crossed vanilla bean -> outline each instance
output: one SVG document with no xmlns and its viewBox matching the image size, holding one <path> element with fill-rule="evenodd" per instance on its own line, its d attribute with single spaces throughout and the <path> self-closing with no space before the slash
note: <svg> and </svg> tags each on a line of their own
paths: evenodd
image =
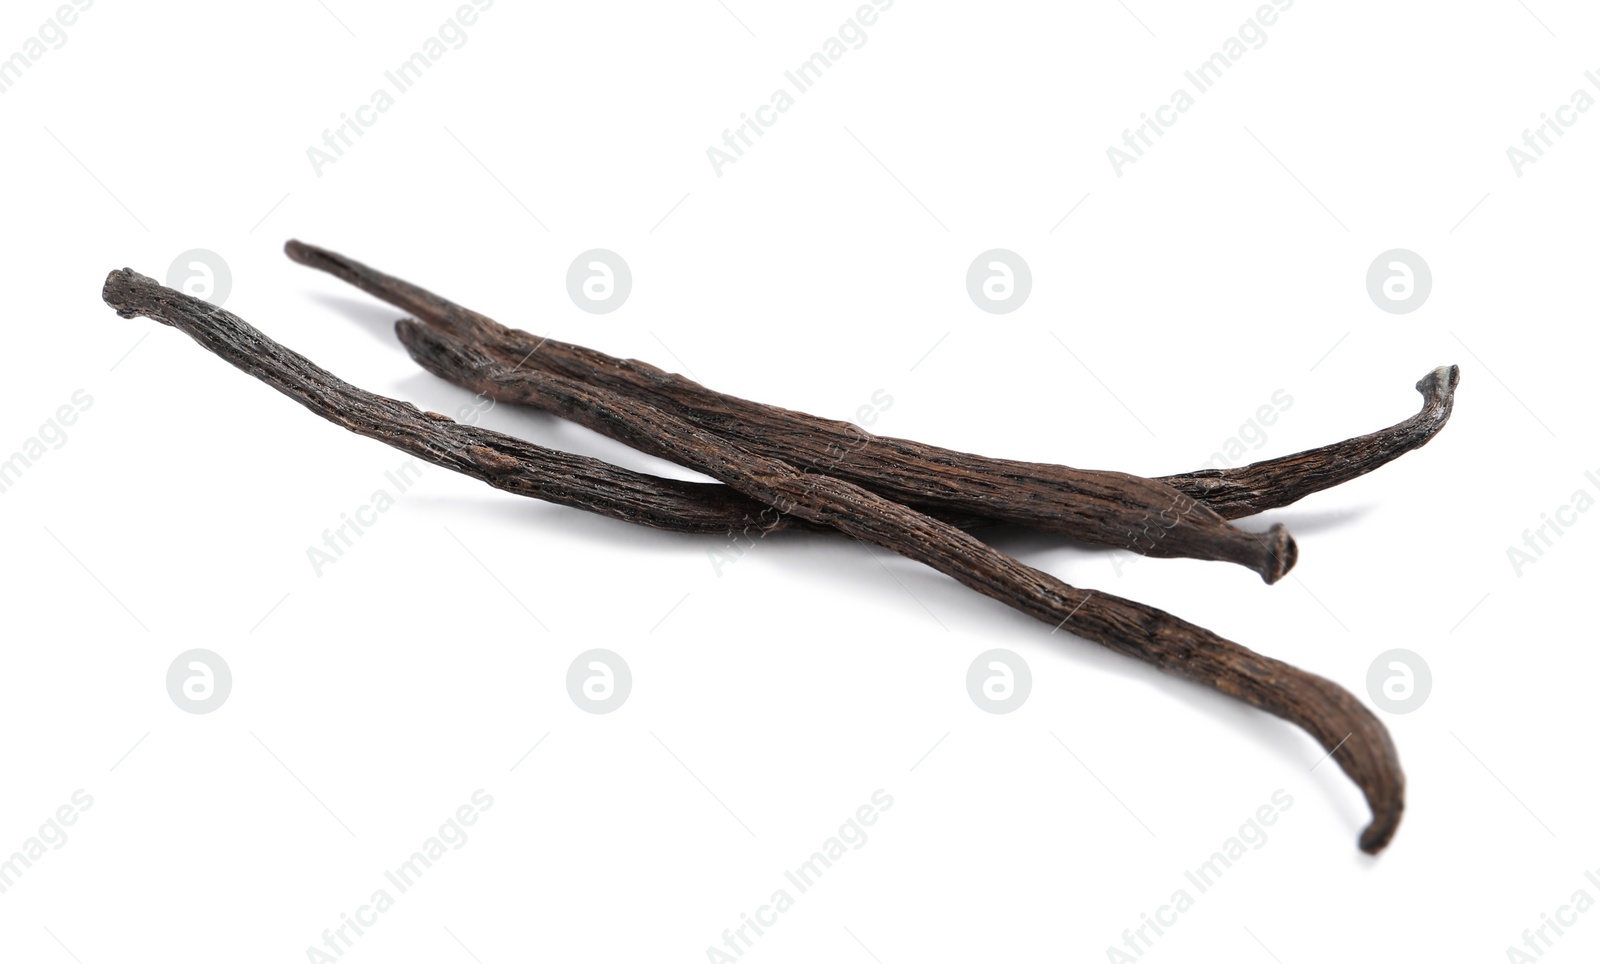
<svg viewBox="0 0 1600 964">
<path fill-rule="evenodd" d="M 1119 545 L 1152 555 L 1185 555 L 1165 525 L 1175 513 L 1192 522 L 1187 501 L 1164 493 L 1124 527 L 1082 523 L 1082 512 L 1094 513 L 1101 503 L 1077 503 L 1073 475 L 1115 476 L 1119 473 L 1082 473 L 1062 467 L 998 460 L 872 435 L 856 426 L 728 396 L 648 365 L 511 329 L 422 288 L 325 249 L 290 240 L 285 251 L 295 261 L 328 272 L 404 310 L 442 332 L 473 341 L 516 368 L 536 368 L 633 395 L 734 439 L 754 451 L 843 477 L 938 516 L 1015 522 L 1101 544 Z M 1366 474 L 1430 441 L 1448 422 L 1460 371 L 1449 365 L 1429 373 L 1415 386 L 1425 399 L 1421 412 L 1389 428 L 1304 452 L 1229 469 L 1200 470 L 1155 479 L 1229 520 L 1288 505 L 1316 492 Z M 1267 534 L 1283 540 L 1268 555 L 1280 575 L 1294 563 L 1294 545 L 1285 535 Z M 496 386 L 481 383 L 475 388 L 500 401 Z M 1011 469 L 1019 469 L 1029 487 L 1020 487 Z M 917 459 L 910 468 L 900 460 L 908 452 Z"/>
<path fill-rule="evenodd" d="M 1403 811 L 1404 781 L 1392 741 L 1382 723 L 1352 695 L 1334 683 L 1259 654 L 1150 606 L 1074 587 L 1005 555 L 955 527 L 839 477 L 803 471 L 629 396 L 539 370 L 519 371 L 470 342 L 412 325 L 401 331 L 421 357 L 444 357 L 452 369 L 482 370 L 491 381 L 560 409 L 584 410 L 624 439 L 653 446 L 762 504 L 902 554 L 1053 626 L 1069 625 L 1070 632 L 1280 716 L 1308 731 L 1366 795 L 1373 818 L 1359 839 L 1363 850 L 1375 854 L 1390 841 Z M 234 315 L 124 269 L 108 276 L 102 297 L 124 317 L 144 315 L 183 331 L 211 351 L 334 423 L 511 491 L 666 528 L 703 532 L 704 514 L 676 521 L 671 513 L 706 491 L 683 483 L 665 491 L 648 477 L 476 429 L 351 386 L 273 341 Z"/>
<path fill-rule="evenodd" d="M 595 459 L 545 448 L 501 433 L 459 423 L 441 414 L 420 411 L 412 404 L 367 392 L 343 381 L 267 337 L 236 316 L 124 268 L 109 275 L 102 298 L 124 317 L 145 316 L 180 330 L 217 356 L 301 403 L 304 407 L 351 432 L 381 441 L 432 464 L 472 477 L 502 490 L 649 527 L 696 534 L 726 534 L 766 508 L 720 484 L 670 480 L 635 472 Z"/>
<path fill-rule="evenodd" d="M 513 366 L 548 372 L 636 398 L 698 427 L 737 441 L 750 452 L 825 472 L 934 515 L 974 516 L 1064 534 L 1087 543 L 1131 549 L 1155 557 L 1184 557 L 1235 562 L 1253 569 L 1271 584 L 1292 568 L 1297 556 L 1293 540 L 1281 525 L 1261 535 L 1238 529 L 1205 504 L 1158 481 L 1122 473 L 1081 470 L 1065 466 L 987 458 L 905 440 L 873 436 L 855 426 L 727 396 L 645 364 L 513 330 L 418 287 L 332 252 L 291 240 L 285 250 L 292 259 L 330 273 L 406 311 L 449 334 L 472 341 Z M 608 425 L 583 423 L 607 435 Z M 582 421 L 582 409 L 568 415 Z"/>
</svg>

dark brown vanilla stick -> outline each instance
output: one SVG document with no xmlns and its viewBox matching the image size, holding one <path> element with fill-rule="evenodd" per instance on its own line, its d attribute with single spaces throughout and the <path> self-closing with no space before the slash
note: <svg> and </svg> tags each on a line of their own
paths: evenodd
<svg viewBox="0 0 1600 964">
<path fill-rule="evenodd" d="M 1074 588 L 995 549 L 952 526 L 826 472 L 804 472 L 783 461 L 754 454 L 727 439 L 632 398 L 536 369 L 515 369 L 475 345 L 407 320 L 396 325 L 402 341 L 420 365 L 441 376 L 499 388 L 513 400 L 551 411 L 585 425 L 602 426 L 606 434 L 705 473 L 783 513 L 831 527 L 924 564 L 1052 626 L 1068 625 L 1072 633 L 1215 689 L 1295 723 L 1312 734 L 1365 793 L 1374 816 L 1359 842 L 1369 854 L 1383 849 L 1395 831 L 1403 808 L 1403 777 L 1388 731 L 1354 696 L 1333 683 L 1247 649 L 1157 609 L 1109 595 Z"/>
<path fill-rule="evenodd" d="M 1453 366 L 1437 369 L 1417 383 L 1425 399 L 1421 413 L 1388 429 L 1292 455 L 1228 469 L 1195 471 L 1156 479 L 1231 519 L 1289 505 L 1311 494 L 1372 471 L 1427 442 L 1443 428 L 1450 414 L 1460 372 Z M 547 351 L 561 354 L 559 373 L 591 382 L 615 370 L 629 375 L 625 381 L 611 383 L 624 389 L 635 383 L 634 370 L 643 375 L 642 381 L 671 394 L 669 401 L 688 405 L 706 389 L 678 376 L 672 376 L 639 362 L 632 362 L 507 328 L 490 319 L 421 288 L 330 251 L 291 240 L 285 248 L 292 260 L 326 271 L 450 334 L 479 341 L 498 355 L 521 364 L 543 361 Z M 818 422 L 839 429 L 832 439 L 823 441 L 824 465 L 877 439 L 849 423 L 831 422 L 768 406 L 757 406 L 775 412 L 791 432 L 807 432 Z M 982 516 L 988 508 L 980 499 L 965 506 L 962 516 Z M 938 508 L 912 496 L 905 501 L 925 509 Z M 699 391 L 679 392 L 685 384 Z M 796 458 L 794 464 L 807 465 L 805 458 Z"/>
<path fill-rule="evenodd" d="M 847 422 L 829 420 L 727 396 L 645 364 L 611 357 L 582 347 L 514 331 L 419 288 L 328 251 L 292 241 L 285 248 L 292 259 L 326 271 L 410 312 L 446 333 L 476 343 L 511 364 L 569 378 L 645 402 L 703 429 L 729 438 L 750 451 L 853 482 L 937 515 L 976 516 L 1064 534 L 1088 543 L 1132 549 L 1146 555 L 1228 561 L 1248 566 L 1269 583 L 1281 578 L 1297 560 L 1295 544 L 1282 525 L 1260 535 L 1235 528 L 1209 508 L 1163 484 L 1137 476 L 977 456 L 906 440 L 874 436 Z M 588 425 L 605 434 L 605 424 Z"/>
<path fill-rule="evenodd" d="M 1299 453 L 1232 469 L 1195 471 L 1158 479 L 1215 509 L 1222 517 L 1233 519 L 1288 505 L 1307 495 L 1359 477 L 1427 443 L 1444 427 L 1450 416 L 1460 375 L 1458 366 L 1438 367 L 1416 383 L 1416 389 L 1423 397 L 1423 407 L 1417 415 L 1387 429 Z"/>
<path fill-rule="evenodd" d="M 1374 817 L 1359 839 L 1362 849 L 1375 854 L 1391 840 L 1403 810 L 1404 781 L 1388 731 L 1351 694 L 1331 682 L 1254 652 L 1156 609 L 1111 596 L 1078 590 L 1020 563 L 948 525 L 836 478 L 800 471 L 780 461 L 753 456 L 720 439 L 643 405 L 631 410 L 607 409 L 604 413 L 632 432 L 663 432 L 659 444 L 790 516 L 826 525 L 920 561 L 1055 627 L 1072 621 L 1071 632 L 1270 712 L 1308 730 L 1364 792 Z M 664 492 L 649 478 L 475 429 L 353 387 L 271 340 L 235 316 L 124 269 L 108 276 L 103 298 L 123 316 L 145 315 L 183 331 L 204 347 L 334 423 L 509 490 L 663 528 L 703 532 L 704 515 L 678 516 L 682 501 L 704 495 L 704 488 L 681 484 Z M 604 404 L 603 395 L 586 400 L 574 392 L 570 404 Z"/>
<path fill-rule="evenodd" d="M 456 422 L 443 415 L 421 411 L 409 403 L 370 393 L 344 382 L 298 354 L 279 345 L 236 316 L 125 269 L 107 277 L 103 299 L 125 317 L 142 315 L 180 330 L 218 356 L 297 401 L 316 414 L 359 435 L 379 440 L 428 462 L 472 477 L 499 489 L 654 528 L 690 533 L 722 534 L 750 526 L 767 508 L 721 484 L 682 482 L 637 473 L 597 460 L 541 447 L 510 436 Z M 798 520 L 784 518 L 782 528 L 820 528 Z"/>
</svg>

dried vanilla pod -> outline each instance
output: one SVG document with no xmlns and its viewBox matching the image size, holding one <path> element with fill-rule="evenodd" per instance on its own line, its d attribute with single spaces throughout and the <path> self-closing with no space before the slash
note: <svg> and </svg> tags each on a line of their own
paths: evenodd
<svg viewBox="0 0 1600 964">
<path fill-rule="evenodd" d="M 1260 535 L 1236 528 L 1207 506 L 1163 484 L 1140 476 L 976 456 L 912 441 L 874 436 L 847 422 L 829 420 L 724 395 L 641 362 L 619 359 L 578 346 L 517 332 L 422 289 L 329 251 L 291 240 L 285 250 L 293 260 L 328 272 L 412 314 L 442 331 L 473 342 L 515 366 L 545 371 L 625 394 L 739 442 L 753 452 L 821 470 L 935 515 L 978 517 L 1067 535 L 1086 543 L 1125 548 L 1156 557 L 1183 557 L 1234 562 L 1256 571 L 1269 584 L 1284 576 L 1298 558 L 1294 542 L 1282 525 Z"/>
<path fill-rule="evenodd" d="M 381 441 L 420 459 L 479 480 L 503 490 L 658 529 L 701 534 L 723 534 L 747 525 L 767 508 L 719 484 L 676 481 L 633 472 L 602 461 L 542 447 L 514 437 L 457 422 L 441 414 L 421 411 L 410 403 L 367 392 L 337 378 L 300 355 L 275 342 L 233 314 L 167 287 L 125 268 L 109 275 L 102 298 L 124 317 L 144 316 L 183 331 L 207 350 L 295 400 L 314 413 L 354 433 Z M 797 520 L 785 520 L 784 527 L 818 528 Z"/>
<path fill-rule="evenodd" d="M 1359 839 L 1362 849 L 1374 854 L 1389 843 L 1403 812 L 1404 780 L 1391 739 L 1380 721 L 1353 696 L 1335 684 L 1254 652 L 1152 607 L 1071 586 L 1013 559 L 950 525 L 839 478 L 799 470 L 779 460 L 750 453 L 729 440 L 631 398 L 541 372 L 502 373 L 507 365 L 466 344 L 415 327 L 416 343 L 437 354 L 461 353 L 454 366 L 487 368 L 498 382 L 544 393 L 549 404 L 588 408 L 623 435 L 643 439 L 785 514 L 830 527 L 921 562 L 1054 627 L 1071 623 L 1071 632 L 1282 717 L 1308 731 L 1364 792 L 1374 817 Z M 183 331 L 204 347 L 338 425 L 515 492 L 649 525 L 693 531 L 701 519 L 665 525 L 699 489 L 681 483 L 665 494 L 651 478 L 470 427 L 352 387 L 268 338 L 232 314 L 123 269 L 108 276 L 103 297 L 126 318 L 142 314 Z"/>
<path fill-rule="evenodd" d="M 1364 475 L 1427 443 L 1445 426 L 1452 412 L 1455 391 L 1460 381 L 1458 366 L 1439 366 L 1416 383 L 1416 390 L 1424 397 L 1421 412 L 1389 428 L 1299 453 L 1229 469 L 1197 471 L 1158 478 L 1162 481 L 1211 507 L 1226 519 L 1238 518 L 1291 504 L 1306 496 Z"/>
<path fill-rule="evenodd" d="M 878 438 L 853 425 L 725 396 L 640 362 L 628 361 L 512 329 L 414 285 L 327 250 L 292 241 L 285 248 L 292 260 L 326 271 L 406 311 L 442 331 L 474 340 L 516 366 L 548 367 L 561 374 L 628 392 L 643 384 L 653 398 L 694 422 L 698 413 L 752 449 L 788 459 L 793 464 L 836 471 L 835 465 L 865 459 L 872 444 L 896 442 Z M 1229 520 L 1292 504 L 1309 495 L 1370 472 L 1431 440 L 1449 420 L 1460 371 L 1454 366 L 1442 366 L 1416 383 L 1424 400 L 1421 412 L 1389 428 L 1310 450 L 1234 468 L 1200 470 L 1155 478 Z M 982 499 L 963 503 L 960 512 L 952 512 L 932 498 L 924 501 L 919 490 L 904 501 L 942 518 L 966 518 L 965 528 L 977 527 L 985 518 L 995 522 L 1018 522 L 1016 518 L 997 514 Z M 1142 522 L 1123 534 L 1132 550 L 1145 551 L 1167 531 L 1161 527 L 1172 513 L 1182 511 L 1186 503 L 1178 501 L 1148 511 Z M 708 409 L 696 410 L 696 402 L 709 398 Z M 869 489 L 887 491 L 872 482 L 862 481 Z M 964 481 L 982 485 L 982 474 Z"/>
<path fill-rule="evenodd" d="M 1389 843 L 1404 809 L 1404 777 L 1388 730 L 1356 697 L 1334 683 L 1248 649 L 1158 609 L 1103 593 L 1082 590 L 1026 565 L 950 525 L 845 480 L 822 473 L 800 471 L 786 462 L 749 452 L 734 442 L 626 396 L 532 368 L 515 369 L 473 344 L 408 320 L 396 324 L 401 340 L 422 367 L 470 387 L 498 387 L 505 398 L 561 415 L 580 424 L 602 427 L 612 437 L 709 475 L 782 512 L 827 526 L 925 564 L 990 597 L 1057 628 L 1068 623 L 1071 633 L 1204 685 L 1293 722 L 1316 738 L 1365 794 L 1373 817 L 1359 839 L 1362 850 L 1375 854 Z"/>
</svg>

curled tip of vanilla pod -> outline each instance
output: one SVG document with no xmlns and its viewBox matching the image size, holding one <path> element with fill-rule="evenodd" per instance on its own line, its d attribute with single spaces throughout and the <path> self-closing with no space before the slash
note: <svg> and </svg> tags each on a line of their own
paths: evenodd
<svg viewBox="0 0 1600 964">
<path fill-rule="evenodd" d="M 1223 518 L 1235 519 L 1290 505 L 1312 494 L 1365 475 L 1429 442 L 1448 424 L 1460 378 L 1459 366 L 1451 365 L 1436 368 L 1415 383 L 1424 400 L 1418 413 L 1388 428 L 1294 454 L 1232 468 L 1203 470 L 1160 477 L 1161 481 L 1212 508 Z"/>
</svg>

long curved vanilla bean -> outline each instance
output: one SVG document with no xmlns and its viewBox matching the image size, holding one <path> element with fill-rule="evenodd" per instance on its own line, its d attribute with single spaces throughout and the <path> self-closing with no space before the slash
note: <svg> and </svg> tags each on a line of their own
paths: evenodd
<svg viewBox="0 0 1600 964">
<path fill-rule="evenodd" d="M 718 483 L 683 482 L 636 473 L 599 460 L 541 447 L 514 437 L 457 422 L 439 414 L 421 411 L 412 404 L 361 390 L 270 339 L 235 315 L 163 286 L 125 268 L 108 276 L 102 298 L 125 318 L 141 315 L 178 329 L 221 358 L 295 400 L 314 413 L 357 434 L 381 441 L 423 460 L 479 480 L 502 490 L 650 527 L 687 533 L 722 534 L 750 527 L 755 520 L 772 515 L 766 507 Z M 773 528 L 821 528 L 786 516 L 771 522 Z"/>
<path fill-rule="evenodd" d="M 1362 849 L 1375 854 L 1391 840 L 1403 810 L 1404 780 L 1388 730 L 1353 695 L 1331 682 L 1252 651 L 1155 608 L 1109 595 L 1078 589 L 1022 563 L 950 525 L 845 480 L 823 473 L 802 471 L 783 461 L 754 454 L 732 441 L 630 397 L 536 369 L 515 369 L 469 342 L 410 321 L 400 321 L 396 331 L 417 363 L 443 377 L 473 382 L 466 387 L 498 388 L 511 400 L 551 411 L 704 473 L 784 513 L 824 525 L 930 566 L 975 590 L 1053 626 L 1068 625 L 1072 633 L 1217 690 L 1297 724 L 1318 740 L 1366 795 L 1374 818 L 1359 838 Z"/>
<path fill-rule="evenodd" d="M 1298 558 L 1293 540 L 1281 525 L 1261 535 L 1238 529 L 1203 504 L 1159 482 L 1124 473 L 1081 470 L 1063 466 L 988 458 L 906 440 L 875 436 L 855 426 L 727 396 L 648 365 L 508 329 L 486 317 L 330 251 L 291 241 L 285 251 L 296 261 L 329 272 L 459 338 L 470 340 L 515 366 L 547 372 L 634 397 L 699 427 L 734 440 L 750 451 L 845 479 L 935 515 L 982 517 L 1064 534 L 1088 543 L 1133 549 L 1146 555 L 1230 561 L 1253 569 L 1268 583 L 1278 581 Z"/>
</svg>

